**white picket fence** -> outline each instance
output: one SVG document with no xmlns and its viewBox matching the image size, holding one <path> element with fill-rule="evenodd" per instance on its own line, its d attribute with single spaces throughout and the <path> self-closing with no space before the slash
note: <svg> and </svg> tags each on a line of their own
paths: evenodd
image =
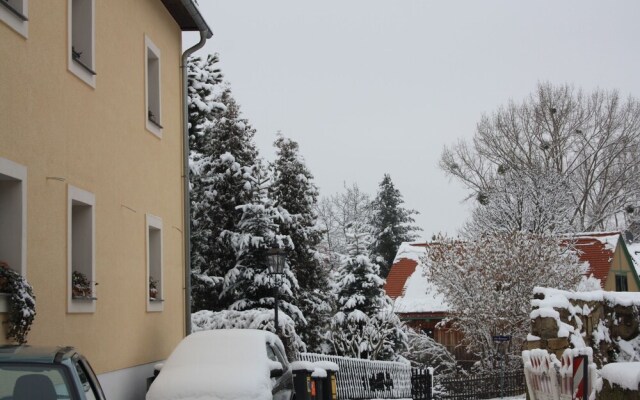
<svg viewBox="0 0 640 400">
<path fill-rule="evenodd" d="M 589 360 L 589 371 L 588 375 L 589 393 L 593 393 L 595 389 L 596 368 L 593 362 L 591 348 L 586 348 L 581 351 L 570 349 L 566 349 L 559 361 L 554 354 L 549 354 L 546 350 L 538 349 L 522 352 L 528 392 L 530 400 L 570 400 L 574 399 L 574 390 L 573 367 L 574 358 L 578 353 L 587 355 Z"/>
<path fill-rule="evenodd" d="M 340 400 L 350 399 L 354 400 L 363 399 L 388 399 L 411 398 L 411 369 L 410 365 L 398 362 L 375 361 L 311 353 L 301 353 L 298 360 L 311 362 L 322 361 L 330 361 L 338 364 L 339 370 L 336 375 L 338 396 Z"/>
</svg>

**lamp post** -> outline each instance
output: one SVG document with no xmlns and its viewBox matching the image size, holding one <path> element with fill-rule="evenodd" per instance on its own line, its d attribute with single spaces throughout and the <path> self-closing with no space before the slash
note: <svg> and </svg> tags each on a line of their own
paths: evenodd
<svg viewBox="0 0 640 400">
<path fill-rule="evenodd" d="M 274 318 L 276 336 L 277 334 L 279 337 L 278 315 L 278 300 L 279 288 L 282 283 L 281 277 L 284 272 L 285 262 L 285 252 L 279 248 L 273 248 L 268 251 L 268 255 L 269 273 L 273 276 L 274 280 L 275 296 L 274 294 L 275 303 Z"/>
</svg>

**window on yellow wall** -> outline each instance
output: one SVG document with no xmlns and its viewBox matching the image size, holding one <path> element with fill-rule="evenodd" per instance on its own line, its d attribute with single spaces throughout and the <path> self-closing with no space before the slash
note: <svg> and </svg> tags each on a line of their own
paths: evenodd
<svg viewBox="0 0 640 400">
<path fill-rule="evenodd" d="M 91 86 L 95 87 L 95 29 L 94 25 L 95 17 L 95 0 L 68 0 L 69 12 L 69 69 L 81 79 Z"/>
<path fill-rule="evenodd" d="M 93 194 L 70 185 L 68 189 L 68 257 L 69 301 L 68 312 L 76 313 L 95 312 L 95 300 L 97 300 L 96 288 L 95 253 L 95 198 Z"/>
<path fill-rule="evenodd" d="M 28 0 L 0 0 L 0 21 L 2 21 L 26 38 L 28 31 Z"/>
<path fill-rule="evenodd" d="M 161 98 L 161 85 L 160 76 L 161 72 L 160 63 L 160 49 L 153 43 L 149 37 L 145 36 L 145 65 L 146 113 L 146 126 L 149 131 L 161 138 L 163 127 L 161 123 L 162 119 Z"/>
<path fill-rule="evenodd" d="M 10 268 L 19 273 L 26 276 L 26 188 L 27 170 L 24 166 L 0 157 L 0 261 Z"/>
<path fill-rule="evenodd" d="M 626 274 L 624 275 L 616 275 L 615 277 L 616 291 L 628 291 L 628 287 L 627 278 Z"/>
<path fill-rule="evenodd" d="M 163 252 L 162 229 L 162 220 L 158 217 L 148 214 L 146 216 L 146 232 L 147 254 L 147 311 L 155 312 L 163 310 L 164 295 L 163 290 Z"/>
</svg>

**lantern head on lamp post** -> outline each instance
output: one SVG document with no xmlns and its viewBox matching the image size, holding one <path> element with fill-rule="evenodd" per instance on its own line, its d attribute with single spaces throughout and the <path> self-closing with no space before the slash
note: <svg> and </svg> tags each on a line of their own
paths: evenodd
<svg viewBox="0 0 640 400">
<path fill-rule="evenodd" d="M 274 287 L 275 293 L 274 297 L 275 301 L 274 317 L 275 331 L 276 335 L 279 335 L 278 314 L 278 301 L 279 287 L 281 286 L 282 282 L 281 278 L 284 272 L 285 262 L 286 258 L 285 253 L 281 248 L 273 248 L 268 251 L 269 274 L 274 278 Z"/>
</svg>

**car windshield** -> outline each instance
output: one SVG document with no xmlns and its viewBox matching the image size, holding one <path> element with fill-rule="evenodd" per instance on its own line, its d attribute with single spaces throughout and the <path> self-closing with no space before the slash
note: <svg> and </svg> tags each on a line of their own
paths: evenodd
<svg viewBox="0 0 640 400">
<path fill-rule="evenodd" d="M 0 364 L 0 400 L 19 400 L 34 399 L 47 400 L 70 399 L 68 383 L 60 367 L 48 365 Z"/>
</svg>

